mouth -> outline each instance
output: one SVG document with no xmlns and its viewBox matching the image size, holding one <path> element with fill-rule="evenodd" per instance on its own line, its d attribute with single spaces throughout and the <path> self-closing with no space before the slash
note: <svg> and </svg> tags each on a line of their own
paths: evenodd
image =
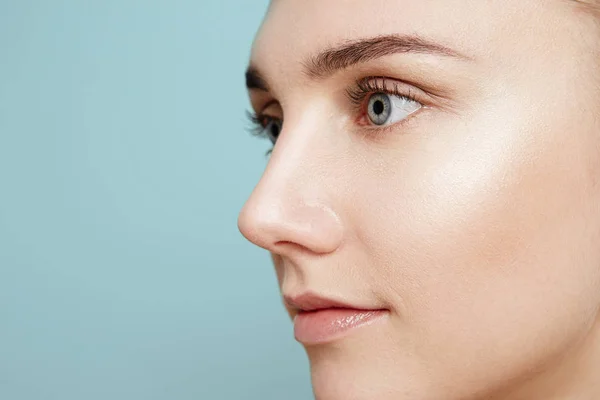
<svg viewBox="0 0 600 400">
<path fill-rule="evenodd" d="M 349 335 L 357 329 L 373 323 L 380 320 L 388 314 L 388 310 L 348 303 L 323 297 L 310 293 L 304 293 L 297 296 L 284 295 L 284 301 L 290 309 L 295 312 L 294 323 L 294 334 L 297 341 L 305 345 L 325 344 L 340 339 Z"/>
</svg>

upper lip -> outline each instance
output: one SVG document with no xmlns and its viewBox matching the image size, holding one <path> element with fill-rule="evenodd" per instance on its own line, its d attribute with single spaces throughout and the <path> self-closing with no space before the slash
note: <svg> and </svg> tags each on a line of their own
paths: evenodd
<svg viewBox="0 0 600 400">
<path fill-rule="evenodd" d="M 342 301 L 332 299 L 310 292 L 304 292 L 304 293 L 293 295 L 288 294 L 284 295 L 284 301 L 289 307 L 298 311 L 314 311 L 331 308 L 341 308 L 365 310 L 374 309 L 372 308 L 367 308 L 356 305 L 349 304 Z"/>
</svg>

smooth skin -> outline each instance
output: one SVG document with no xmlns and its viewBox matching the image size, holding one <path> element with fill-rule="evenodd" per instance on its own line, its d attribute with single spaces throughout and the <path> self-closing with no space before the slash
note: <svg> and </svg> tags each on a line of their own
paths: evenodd
<svg viewBox="0 0 600 400">
<path fill-rule="evenodd" d="M 561 0 L 273 0 L 253 46 L 250 64 L 265 86 L 248 90 L 255 113 L 283 123 L 265 172 L 239 215 L 238 226 L 246 238 L 271 252 L 283 296 L 309 292 L 389 311 L 383 322 L 359 328 L 341 340 L 307 347 L 315 398 L 319 400 L 589 400 L 600 399 L 600 21 L 596 6 Z M 396 85 L 416 96 L 423 107 L 398 123 L 383 127 L 371 125 L 345 95 L 358 79 L 376 75 L 385 87 Z M 386 36 L 420 38 L 452 51 L 448 55 L 414 47 L 316 73 L 318 54 L 366 39 Z"/>
</svg>

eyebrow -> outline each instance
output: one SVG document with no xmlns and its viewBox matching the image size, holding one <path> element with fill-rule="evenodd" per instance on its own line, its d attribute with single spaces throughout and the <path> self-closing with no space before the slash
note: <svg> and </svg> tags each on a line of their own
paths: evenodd
<svg viewBox="0 0 600 400">
<path fill-rule="evenodd" d="M 328 49 L 317 55 L 308 59 L 304 64 L 306 75 L 312 78 L 324 78 L 333 74 L 338 71 L 360 63 L 364 63 L 382 57 L 399 53 L 414 53 L 427 54 L 462 59 L 470 59 L 457 51 L 415 35 L 387 35 L 353 41 L 334 48 Z"/>
<path fill-rule="evenodd" d="M 375 37 L 356 40 L 334 47 L 325 50 L 316 55 L 309 58 L 303 63 L 304 73 L 311 79 L 323 79 L 332 75 L 341 70 L 386 56 L 401 53 L 410 53 L 427 54 L 463 60 L 472 60 L 472 58 L 458 51 L 416 35 L 385 35 Z M 246 72 L 246 85 L 248 89 L 256 89 L 268 91 L 268 85 L 256 67 L 250 66 Z"/>
<path fill-rule="evenodd" d="M 265 80 L 260 73 L 254 66 L 250 66 L 246 71 L 245 76 L 247 90 L 254 89 L 265 91 L 269 92 L 269 88 Z"/>
</svg>

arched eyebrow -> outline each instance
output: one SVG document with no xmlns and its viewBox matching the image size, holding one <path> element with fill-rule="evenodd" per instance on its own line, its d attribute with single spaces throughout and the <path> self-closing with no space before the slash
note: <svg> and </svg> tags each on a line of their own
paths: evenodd
<svg viewBox="0 0 600 400">
<path fill-rule="evenodd" d="M 399 53 L 414 53 L 427 54 L 465 60 L 472 60 L 472 58 L 446 46 L 431 41 L 416 35 L 387 35 L 357 40 L 326 50 L 313 57 L 309 58 L 304 64 L 304 70 L 307 76 L 313 79 L 319 79 L 327 77 L 339 71 L 357 64 L 363 63 L 386 56 Z"/>
<path fill-rule="evenodd" d="M 399 53 L 412 53 L 427 54 L 462 60 L 471 60 L 474 59 L 458 51 L 416 35 L 385 35 L 369 38 L 365 38 L 356 40 L 323 50 L 318 54 L 308 58 L 303 64 L 303 71 L 309 78 L 315 80 L 325 78 L 352 66 L 386 56 Z M 251 65 L 246 72 L 246 88 L 268 91 L 268 86 L 265 80 L 256 67 Z"/>
</svg>

